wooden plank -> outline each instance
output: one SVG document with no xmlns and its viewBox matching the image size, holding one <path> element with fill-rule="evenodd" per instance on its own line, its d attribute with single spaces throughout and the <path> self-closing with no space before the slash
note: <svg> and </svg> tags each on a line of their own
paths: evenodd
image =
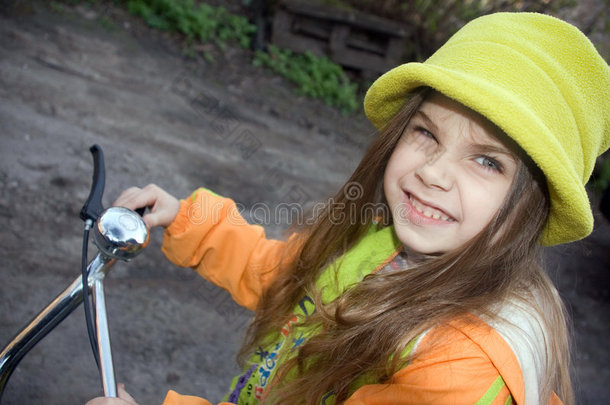
<svg viewBox="0 0 610 405">
<path fill-rule="evenodd" d="M 331 34 L 329 47 L 331 55 L 340 52 L 346 48 L 346 43 L 351 31 L 349 26 L 342 24 L 335 24 Z"/>
<path fill-rule="evenodd" d="M 309 51 L 321 56 L 327 56 L 337 63 L 366 72 L 383 72 L 399 63 L 403 48 L 403 38 L 377 29 L 370 29 L 361 24 L 357 24 L 352 20 L 338 20 L 336 10 L 328 11 L 321 11 L 320 6 L 287 0 L 281 3 L 283 7 L 277 9 L 273 23 L 272 43 L 280 47 L 289 49 L 296 52 L 304 52 Z M 379 24 L 376 28 L 385 24 Z"/>
<path fill-rule="evenodd" d="M 397 40 L 397 38 L 377 33 L 368 32 L 361 29 L 352 29 L 348 38 L 346 38 L 346 43 L 347 47 L 382 56 L 385 56 L 387 52 L 390 40 Z"/>
<path fill-rule="evenodd" d="M 407 33 L 405 27 L 398 23 L 393 21 L 351 10 L 330 7 L 319 4 L 314 1 L 308 2 L 296 0 L 283 0 L 280 4 L 280 8 L 284 8 L 295 14 L 303 15 L 340 22 L 348 23 L 351 25 L 397 37 L 406 37 Z"/>
<path fill-rule="evenodd" d="M 295 34 L 300 34 L 328 41 L 330 39 L 334 24 L 330 21 L 295 15 L 292 20 L 291 31 Z"/>
<path fill-rule="evenodd" d="M 375 72 L 383 72 L 395 66 L 395 64 L 388 62 L 386 58 L 368 53 L 365 53 L 351 50 L 347 48 L 343 48 L 335 51 L 330 56 L 332 60 L 339 64 L 353 68 L 368 70 Z"/>
</svg>

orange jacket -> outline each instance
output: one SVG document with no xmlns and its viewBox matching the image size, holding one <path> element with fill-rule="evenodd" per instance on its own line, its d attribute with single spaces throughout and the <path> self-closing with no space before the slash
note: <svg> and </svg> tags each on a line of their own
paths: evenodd
<svg viewBox="0 0 610 405">
<path fill-rule="evenodd" d="M 506 341 L 512 335 L 492 326 L 478 317 L 473 315 L 452 321 L 441 330 L 429 331 L 421 338 L 416 347 L 423 354 L 393 376 L 388 383 L 363 385 L 346 401 L 345 405 L 402 404 L 524 404 L 537 403 L 537 382 L 532 377 L 531 364 L 526 365 L 528 372 L 523 374 L 520 362 L 527 363 L 531 357 L 518 341 Z M 175 220 L 166 230 L 162 250 L 168 258 L 178 266 L 194 268 L 201 276 L 227 290 L 238 304 L 254 310 L 263 291 L 274 279 L 285 242 L 266 239 L 263 227 L 248 224 L 239 214 L 233 201 L 200 188 L 189 198 L 181 202 L 181 209 Z M 163 405 L 206 405 L 211 403 L 203 398 L 182 395 L 170 390 Z M 554 395 L 550 404 L 562 403 Z M 537 322 L 525 323 L 526 330 Z M 445 343 L 439 343 L 438 336 L 442 336 Z"/>
</svg>

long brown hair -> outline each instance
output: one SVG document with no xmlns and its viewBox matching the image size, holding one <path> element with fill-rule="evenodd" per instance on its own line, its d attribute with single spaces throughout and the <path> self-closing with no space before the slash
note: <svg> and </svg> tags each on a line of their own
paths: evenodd
<svg viewBox="0 0 610 405">
<path fill-rule="evenodd" d="M 549 202 L 543 175 L 510 139 L 503 140 L 520 156 L 517 172 L 507 199 L 490 224 L 471 240 L 459 248 L 428 260 L 407 270 L 370 275 L 329 304 L 323 305 L 314 283 L 327 265 L 354 246 L 371 224 L 373 213 L 366 210 L 366 206 L 387 206 L 383 193 L 383 174 L 388 161 L 409 120 L 430 93 L 430 89 L 417 89 L 402 109 L 374 141 L 346 185 L 357 184 L 361 186 L 358 198 L 345 194 L 345 187 L 330 201 L 334 206 L 320 212 L 314 223 L 299 230 L 298 236 L 290 239 L 287 251 L 298 252 L 286 258 L 281 273 L 262 297 L 240 353 L 242 362 L 258 345 L 269 344 L 292 313 L 299 300 L 306 294 L 313 296 L 317 311 L 305 320 L 304 324 L 318 326 L 320 331 L 300 347 L 297 355 L 280 366 L 263 402 L 289 404 L 303 403 L 318 404 L 327 393 L 334 392 L 337 404 L 345 401 L 353 391 L 357 379 L 366 376 L 381 382 L 386 381 L 406 363 L 399 356 L 410 342 L 429 329 L 466 313 L 479 313 L 494 318 L 491 306 L 509 298 L 526 300 L 547 324 L 548 336 L 545 371 L 542 377 L 541 396 L 547 402 L 551 391 L 556 391 L 567 405 L 573 401 L 568 368 L 568 344 L 564 311 L 557 293 L 541 266 L 538 239 L 548 216 Z M 359 221 L 333 221 L 329 213 L 335 209 L 370 213 Z M 388 209 L 377 212 L 383 225 L 392 224 Z M 537 299 L 531 299 L 534 291 Z"/>
</svg>

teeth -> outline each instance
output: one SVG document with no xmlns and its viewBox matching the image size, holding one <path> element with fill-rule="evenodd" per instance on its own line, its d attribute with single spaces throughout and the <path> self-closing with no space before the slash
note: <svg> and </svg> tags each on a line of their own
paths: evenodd
<svg viewBox="0 0 610 405">
<path fill-rule="evenodd" d="M 414 199 L 414 197 L 410 195 L 409 197 L 410 201 L 417 211 L 426 217 L 438 220 L 449 221 L 449 217 L 443 213 L 430 207 L 425 206 L 418 201 Z"/>
</svg>

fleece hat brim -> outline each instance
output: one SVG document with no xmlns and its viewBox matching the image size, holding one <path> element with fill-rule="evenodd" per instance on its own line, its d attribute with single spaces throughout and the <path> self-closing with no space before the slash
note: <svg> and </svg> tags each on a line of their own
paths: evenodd
<svg viewBox="0 0 610 405">
<path fill-rule="evenodd" d="M 592 232 L 593 218 L 587 194 L 584 186 L 591 174 L 597 157 L 610 146 L 610 69 L 591 43 L 576 27 L 553 17 L 534 13 L 498 13 L 475 19 L 466 25 L 424 63 L 407 63 L 388 72 L 375 81 L 367 93 L 364 103 L 365 111 L 371 122 L 381 130 L 402 107 L 411 91 L 422 86 L 430 87 L 455 100 L 486 117 L 520 145 L 545 174 L 551 200 L 551 211 L 540 242 L 546 246 L 581 239 Z"/>
</svg>

